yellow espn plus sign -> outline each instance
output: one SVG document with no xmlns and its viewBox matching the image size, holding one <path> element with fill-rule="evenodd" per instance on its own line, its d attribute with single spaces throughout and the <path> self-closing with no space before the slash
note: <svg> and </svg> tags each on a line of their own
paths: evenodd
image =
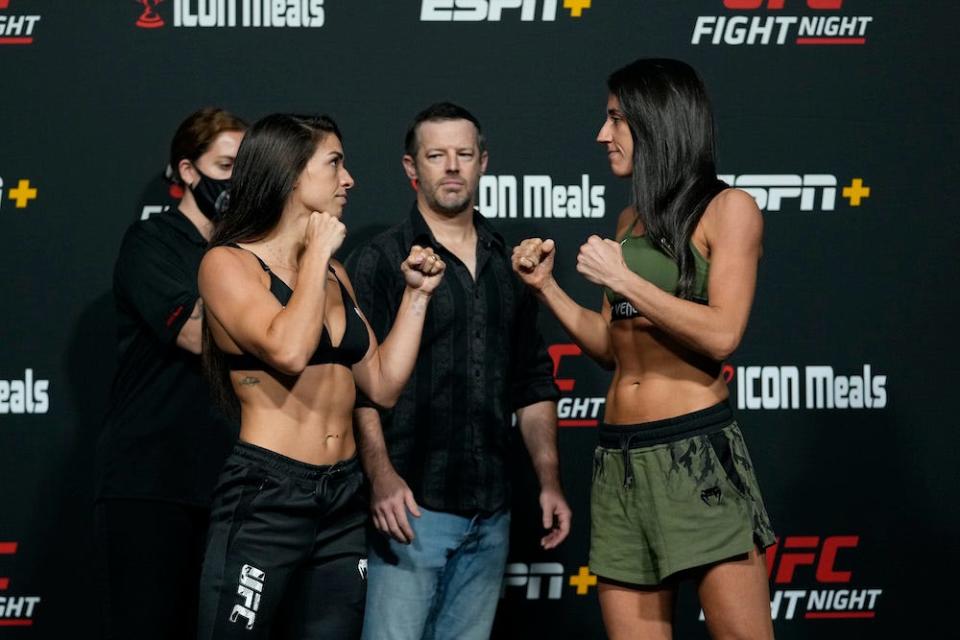
<svg viewBox="0 0 960 640">
<path fill-rule="evenodd" d="M 8 191 L 8 198 L 16 202 L 15 207 L 19 209 L 25 208 L 30 200 L 37 199 L 38 189 L 30 187 L 29 180 L 20 179 L 18 183 L 17 187 L 13 188 Z"/>
<path fill-rule="evenodd" d="M 597 576 L 591 574 L 587 566 L 581 566 L 577 575 L 569 577 L 569 584 L 576 587 L 576 591 L 577 595 L 585 595 L 589 592 L 589 587 L 597 585 Z"/>
<path fill-rule="evenodd" d="M 843 188 L 842 192 L 842 196 L 849 199 L 850 206 L 855 207 L 860 206 L 862 199 L 870 196 L 871 192 L 870 188 L 863 185 L 863 180 L 860 178 L 854 178 L 849 186 Z"/>
<path fill-rule="evenodd" d="M 578 18 L 582 16 L 583 10 L 591 8 L 592 0 L 564 0 L 563 8 L 570 10 L 571 17 Z"/>
</svg>

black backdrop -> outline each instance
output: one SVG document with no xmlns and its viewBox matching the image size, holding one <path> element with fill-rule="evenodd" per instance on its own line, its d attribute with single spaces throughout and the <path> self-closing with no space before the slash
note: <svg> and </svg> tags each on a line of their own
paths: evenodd
<svg viewBox="0 0 960 640">
<path fill-rule="evenodd" d="M 726 372 L 780 542 L 770 557 L 776 634 L 782 638 L 894 637 L 910 626 L 925 636 L 934 619 L 947 619 L 957 555 L 957 436 L 947 408 L 955 380 L 956 246 L 958 96 L 955 43 L 960 7 L 952 0 L 918 2 L 853 0 L 398 0 L 164 0 L 142 21 L 143 1 L 0 0 L 0 220 L 5 244 L 0 271 L 0 636 L 32 638 L 98 637 L 97 603 L 91 556 L 91 458 L 116 358 L 110 272 L 124 227 L 171 202 L 160 176 L 173 130 L 182 117 L 202 105 L 220 104 L 251 120 L 274 111 L 322 111 L 335 116 L 344 131 L 348 165 L 358 181 L 346 217 L 349 247 L 405 214 L 412 197 L 399 163 L 405 126 L 415 112 L 436 99 L 455 99 L 475 112 L 487 129 L 492 161 L 480 192 L 485 211 L 510 241 L 534 234 L 558 239 L 560 281 L 581 303 L 596 306 L 600 293 L 574 273 L 576 247 L 591 233 L 612 234 L 616 214 L 627 202 L 627 185 L 612 178 L 594 138 L 603 118 L 606 73 L 638 56 L 679 57 L 701 70 L 713 97 L 719 133 L 720 172 L 758 197 L 766 216 L 765 252 L 751 327 Z M 533 474 L 519 451 L 513 543 L 495 637 L 603 638 L 595 588 L 576 579 L 587 560 L 589 457 L 608 376 L 572 349 L 553 318 L 542 317 L 565 391 L 560 438 L 564 482 L 575 513 L 573 533 L 560 550 L 539 551 Z M 680 597 L 678 637 L 706 637 L 690 590 Z M 546 177 L 566 206 L 543 211 L 523 196 Z M 191 14 L 236 8 L 236 26 L 189 27 Z M 280 6 L 272 27 L 242 26 L 245 8 Z M 586 180 L 596 198 L 588 215 L 569 204 Z M 305 8 L 318 26 L 275 26 Z"/>
</svg>

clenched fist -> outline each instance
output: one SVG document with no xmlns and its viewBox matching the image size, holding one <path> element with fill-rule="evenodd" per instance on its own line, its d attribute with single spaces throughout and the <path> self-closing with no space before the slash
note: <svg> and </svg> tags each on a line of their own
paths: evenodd
<svg viewBox="0 0 960 640">
<path fill-rule="evenodd" d="M 606 286 L 616 291 L 618 290 L 617 284 L 629 270 L 623 258 L 621 245 L 613 240 L 603 239 L 593 234 L 580 248 L 577 261 L 577 271 L 583 275 L 587 280 L 595 284 Z"/>
<path fill-rule="evenodd" d="M 313 211 L 308 219 L 304 236 L 304 246 L 306 251 L 318 251 L 327 258 L 331 257 L 341 245 L 346 236 L 346 229 L 343 223 L 337 218 L 325 212 L 319 212 Z"/>
<path fill-rule="evenodd" d="M 429 294 L 440 284 L 445 268 L 445 263 L 430 247 L 424 248 L 414 244 L 411 248 L 410 254 L 401 265 L 406 284 L 410 288 Z"/>
<path fill-rule="evenodd" d="M 540 290 L 552 277 L 555 254 L 555 242 L 551 239 L 543 240 L 539 238 L 530 238 L 522 241 L 520 245 L 513 249 L 512 258 L 513 269 L 519 276 L 524 283 L 536 290 Z"/>
</svg>

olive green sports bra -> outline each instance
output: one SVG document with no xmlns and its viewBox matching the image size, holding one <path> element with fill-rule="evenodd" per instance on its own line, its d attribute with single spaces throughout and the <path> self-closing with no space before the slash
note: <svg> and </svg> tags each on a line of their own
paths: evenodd
<svg viewBox="0 0 960 640">
<path fill-rule="evenodd" d="M 646 235 L 636 236 L 628 234 L 621 242 L 622 252 L 626 265 L 635 273 L 668 293 L 674 294 L 679 280 L 679 269 L 675 261 L 656 248 Z M 694 258 L 696 272 L 693 295 L 693 301 L 706 305 L 708 299 L 707 288 L 709 269 L 709 261 L 701 255 L 692 241 L 690 244 Z M 611 305 L 611 317 L 612 321 L 631 319 L 641 315 L 632 304 L 616 292 L 604 287 L 604 291 Z"/>
</svg>

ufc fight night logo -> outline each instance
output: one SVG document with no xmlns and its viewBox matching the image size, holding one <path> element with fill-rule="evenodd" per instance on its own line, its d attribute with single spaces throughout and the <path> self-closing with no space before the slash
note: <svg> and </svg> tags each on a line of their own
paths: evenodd
<svg viewBox="0 0 960 640">
<path fill-rule="evenodd" d="M 242 602 L 234 606 L 229 616 L 230 622 L 236 623 L 242 618 L 245 622 L 246 629 L 253 630 L 255 623 L 257 610 L 258 610 L 265 580 L 265 572 L 248 564 L 244 564 L 241 569 L 240 578 L 237 593 L 241 596 Z"/>
<path fill-rule="evenodd" d="M 0 22 L 0 45 L 29 45 L 34 43 L 34 32 L 37 24 L 41 19 L 40 15 L 17 14 L 10 11 L 11 0 L 0 0 Z M 18 0 L 22 4 L 26 4 L 25 0 Z"/>
<path fill-rule="evenodd" d="M 568 363 L 585 359 L 580 347 L 573 343 L 552 344 L 548 348 L 548 353 L 553 363 L 553 370 L 554 380 L 559 390 L 565 394 L 558 402 L 557 408 L 558 420 L 558 427 L 597 427 L 606 401 L 604 396 L 595 397 L 569 396 L 576 388 L 576 380 L 567 373 L 561 375 L 560 371 L 564 361 Z"/>
<path fill-rule="evenodd" d="M 721 0 L 727 14 L 700 16 L 696 20 L 691 40 L 692 45 L 706 44 L 738 46 L 747 45 L 865 45 L 868 26 L 873 20 L 872 16 L 847 15 L 834 13 L 843 10 L 844 0 Z M 784 15 L 784 11 L 805 11 L 802 15 Z"/>
<path fill-rule="evenodd" d="M 558 0 L 421 0 L 420 20 L 426 22 L 480 22 L 485 21 L 498 22 L 505 18 L 517 18 L 523 22 L 553 22 L 557 20 L 558 12 Z M 592 0 L 563 0 L 562 7 L 574 19 L 582 18 L 584 11 L 592 7 Z"/>
<path fill-rule="evenodd" d="M 11 584 L 11 578 L 0 575 L 0 628 L 7 627 L 29 627 L 33 626 L 36 610 L 41 601 L 40 596 L 16 596 L 7 594 Z M 16 554 L 19 546 L 18 542 L 0 542 L 0 561 L 7 556 L 12 556 Z"/>
<path fill-rule="evenodd" d="M 882 589 L 854 584 L 853 569 L 860 537 L 855 535 L 810 536 L 785 536 L 765 551 L 766 562 L 771 580 L 771 612 L 773 620 L 824 619 L 872 619 L 876 617 L 876 610 Z M 705 619 L 701 610 L 700 620 Z"/>
</svg>

